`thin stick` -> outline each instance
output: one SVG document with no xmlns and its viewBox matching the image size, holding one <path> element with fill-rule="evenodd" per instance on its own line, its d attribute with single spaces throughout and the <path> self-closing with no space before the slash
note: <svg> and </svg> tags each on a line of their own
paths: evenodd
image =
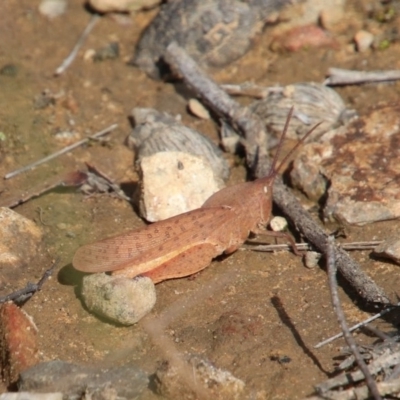
<svg viewBox="0 0 400 400">
<path fill-rule="evenodd" d="M 55 268 L 58 264 L 60 260 L 56 259 L 50 268 L 46 270 L 40 280 L 35 284 L 29 282 L 24 289 L 20 289 L 0 298 L 0 304 L 8 301 L 12 301 L 20 303 L 25 301 L 29 298 L 35 293 L 40 290 L 45 282 L 52 274 Z"/>
<path fill-rule="evenodd" d="M 366 383 L 371 393 L 375 400 L 381 400 L 382 398 L 378 390 L 376 383 L 371 374 L 358 349 L 358 347 L 352 335 L 349 330 L 343 310 L 340 302 L 337 285 L 336 277 L 337 271 L 334 247 L 334 240 L 333 236 L 328 236 L 326 255 L 327 262 L 328 278 L 331 295 L 332 304 L 343 333 L 346 342 L 355 358 L 356 361 L 365 378 Z"/>
<path fill-rule="evenodd" d="M 348 373 L 349 372 L 344 372 L 319 384 L 315 385 L 316 390 L 320 393 L 327 393 L 331 389 L 339 386 L 343 386 L 356 383 L 363 379 L 363 375 L 360 370 L 356 370 L 356 371 Z M 400 362 L 400 352 L 389 352 L 385 351 L 383 354 L 372 360 L 369 365 L 369 369 L 371 373 L 376 374 L 383 370 L 387 370 L 392 367 L 398 365 Z"/>
<path fill-rule="evenodd" d="M 100 15 L 94 14 L 91 18 L 83 33 L 79 38 L 73 49 L 67 58 L 65 58 L 61 65 L 54 71 L 54 76 L 58 76 L 65 72 L 66 69 L 71 65 L 75 58 L 78 52 L 84 43 L 87 37 L 94 27 L 100 18 Z"/>
<path fill-rule="evenodd" d="M 364 83 L 389 81 L 396 80 L 400 80 L 400 70 L 374 71 L 365 71 L 349 70 L 337 68 L 329 68 L 326 80 L 324 81 L 324 85 L 334 86 L 337 85 L 348 85 Z"/>
<path fill-rule="evenodd" d="M 351 332 L 361 327 L 366 325 L 371 322 L 381 317 L 391 311 L 400 306 L 400 302 L 395 305 L 387 308 L 386 308 L 380 312 L 372 316 L 361 322 L 356 324 L 349 328 L 350 332 Z M 319 348 L 343 336 L 343 333 L 339 333 L 321 342 L 314 346 L 314 348 Z"/>
<path fill-rule="evenodd" d="M 334 400 L 351 400 L 358 399 L 356 400 L 370 399 L 367 386 L 362 386 L 358 387 L 344 390 L 337 390 L 327 391 L 321 396 L 316 396 L 308 397 L 302 400 L 327 400 L 325 399 Z M 395 395 L 400 391 L 400 379 L 395 380 L 376 383 L 380 393 L 385 396 L 394 395 L 394 397 L 386 397 L 389 398 L 399 398 Z"/>
<path fill-rule="evenodd" d="M 118 124 L 113 124 L 107 128 L 97 133 L 79 141 L 64 148 L 42 159 L 9 173 L 4 176 L 4 179 L 9 179 L 21 173 L 31 169 L 48 161 L 70 151 L 86 143 L 90 140 L 96 139 L 110 132 L 118 127 Z"/>
<path fill-rule="evenodd" d="M 252 240 L 248 240 L 248 245 L 244 245 L 244 249 L 249 249 L 253 251 L 266 252 L 270 252 L 282 250 L 290 250 L 292 247 L 292 245 L 284 244 L 258 245 L 254 244 L 254 246 Z M 383 241 L 367 241 L 363 242 L 340 243 L 339 246 L 343 249 L 348 251 L 351 250 L 372 250 L 379 244 L 383 243 Z M 296 243 L 296 249 L 300 251 L 312 250 L 313 246 L 307 243 Z"/>
</svg>

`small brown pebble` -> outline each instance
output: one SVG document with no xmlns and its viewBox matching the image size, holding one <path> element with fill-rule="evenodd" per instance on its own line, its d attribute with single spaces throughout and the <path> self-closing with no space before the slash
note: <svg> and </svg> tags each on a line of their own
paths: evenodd
<svg viewBox="0 0 400 400">
<path fill-rule="evenodd" d="M 35 365 L 39 362 L 38 354 L 37 333 L 37 329 L 31 317 L 11 301 L 2 305 L 0 309 L 0 335 L 1 361 L 1 372 L 4 382 L 9 385 L 15 382 L 21 372 Z"/>
<path fill-rule="evenodd" d="M 287 31 L 275 38 L 271 45 L 273 51 L 284 50 L 294 52 L 311 47 L 327 47 L 336 48 L 337 44 L 333 37 L 330 36 L 328 32 L 315 25 L 308 25 L 304 26 L 296 27 L 288 31 Z"/>
</svg>

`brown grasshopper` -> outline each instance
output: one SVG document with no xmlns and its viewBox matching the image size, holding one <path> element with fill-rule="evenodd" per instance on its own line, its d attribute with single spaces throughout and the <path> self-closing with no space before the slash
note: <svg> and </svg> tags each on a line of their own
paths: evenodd
<svg viewBox="0 0 400 400">
<path fill-rule="evenodd" d="M 73 265 L 77 270 L 94 273 L 108 271 L 113 271 L 113 275 L 119 275 L 131 278 L 139 275 L 148 276 L 156 283 L 169 279 L 191 275 L 207 267 L 214 258 L 222 254 L 231 254 L 243 244 L 251 233 L 279 235 L 262 229 L 269 222 L 272 206 L 272 186 L 279 171 L 288 159 L 318 125 L 311 129 L 294 147 L 276 169 L 277 161 L 293 110 L 292 108 L 287 119 L 278 148 L 268 175 L 255 181 L 242 183 L 225 188 L 215 193 L 199 208 L 126 233 L 83 246 L 77 250 L 73 259 Z"/>
</svg>

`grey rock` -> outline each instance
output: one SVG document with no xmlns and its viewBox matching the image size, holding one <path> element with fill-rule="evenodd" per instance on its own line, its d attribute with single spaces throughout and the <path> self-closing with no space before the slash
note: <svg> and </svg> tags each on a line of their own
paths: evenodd
<svg viewBox="0 0 400 400">
<path fill-rule="evenodd" d="M 282 87 L 280 86 L 270 88 L 268 94 L 264 99 L 253 102 L 250 106 L 250 109 L 261 117 L 264 121 L 269 132 L 273 135 L 279 137 L 282 132 L 290 109 L 294 107 L 293 116 L 288 127 L 287 138 L 299 139 L 316 124 L 323 122 L 307 140 L 312 141 L 326 132 L 340 125 L 355 113 L 347 110 L 345 105 L 339 94 L 332 89 L 323 85 L 311 82 L 306 83 L 298 83 Z"/>
<path fill-rule="evenodd" d="M 392 260 L 398 264 L 400 264 L 400 238 L 399 236 L 395 236 L 388 239 L 376 247 L 375 246 L 374 253 L 377 255 L 383 257 L 388 258 Z"/>
<path fill-rule="evenodd" d="M 125 325 L 131 325 L 136 323 L 143 317 L 149 313 L 154 306 L 156 301 L 156 294 L 155 287 L 151 279 L 146 277 L 137 277 L 132 279 L 116 276 L 110 276 L 103 273 L 84 276 L 82 284 L 82 297 L 85 304 L 90 311 L 113 322 Z"/>
<path fill-rule="evenodd" d="M 196 399 L 200 397 L 223 400 L 228 399 L 232 400 L 241 398 L 245 385 L 243 381 L 233 376 L 230 372 L 217 368 L 208 360 L 196 355 L 190 355 L 183 361 L 182 365 L 172 365 L 166 362 L 160 366 L 155 375 L 155 384 L 157 393 L 169 399 L 176 399 L 180 398 L 189 399 Z"/>
<path fill-rule="evenodd" d="M 151 77 L 156 79 L 168 72 L 168 67 L 163 59 L 163 55 L 168 45 L 174 41 L 188 52 L 203 68 L 224 66 L 237 59 L 247 52 L 251 45 L 253 39 L 261 30 L 268 19 L 269 15 L 275 12 L 288 2 L 284 0 L 252 0 L 248 1 L 230 0 L 183 0 L 179 1 L 171 1 L 162 5 L 158 14 L 144 32 L 136 48 L 133 63 L 143 70 Z"/>
<path fill-rule="evenodd" d="M 130 12 L 137 11 L 143 9 L 149 9 L 158 5 L 162 0 L 89 0 L 88 2 L 94 9 L 100 13 L 125 12 Z"/>
<path fill-rule="evenodd" d="M 86 367 L 58 360 L 51 361 L 39 364 L 23 372 L 20 376 L 18 387 L 20 391 L 51 392 L 63 392 L 63 399 L 74 400 L 80 398 L 87 393 L 103 392 L 103 398 L 110 398 L 106 396 L 112 388 L 119 398 L 124 399 L 137 399 L 147 387 L 149 382 L 147 374 L 135 366 L 125 366 L 105 369 Z"/>
<path fill-rule="evenodd" d="M 132 113 L 136 126 L 128 138 L 128 145 L 135 150 L 137 163 L 143 157 L 152 155 L 159 152 L 178 151 L 202 157 L 206 159 L 210 164 L 217 177 L 226 180 L 229 176 L 229 167 L 227 162 L 224 158 L 222 152 L 210 139 L 198 132 L 185 126 L 177 119 L 167 113 L 162 113 L 150 108 L 134 108 Z"/>
</svg>

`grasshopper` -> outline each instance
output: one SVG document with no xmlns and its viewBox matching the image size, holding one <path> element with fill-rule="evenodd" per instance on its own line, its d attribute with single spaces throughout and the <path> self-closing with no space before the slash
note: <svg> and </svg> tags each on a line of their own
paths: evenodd
<svg viewBox="0 0 400 400">
<path fill-rule="evenodd" d="M 269 172 L 265 177 L 249 182 L 242 183 L 225 188 L 215 193 L 199 208 L 135 230 L 90 244 L 85 245 L 78 249 L 73 259 L 73 265 L 77 270 L 94 273 L 112 270 L 112 274 L 132 278 L 139 275 L 150 277 L 156 283 L 169 279 L 178 278 L 194 274 L 208 266 L 214 258 L 222 254 L 232 254 L 246 241 L 250 233 L 280 236 L 288 235 L 266 231 L 265 227 L 270 219 L 272 207 L 272 188 L 276 177 L 282 167 L 294 152 L 314 130 L 318 125 L 311 129 L 292 149 L 276 168 L 278 158 L 293 111 L 293 108 L 289 113 L 278 147 Z"/>
</svg>

